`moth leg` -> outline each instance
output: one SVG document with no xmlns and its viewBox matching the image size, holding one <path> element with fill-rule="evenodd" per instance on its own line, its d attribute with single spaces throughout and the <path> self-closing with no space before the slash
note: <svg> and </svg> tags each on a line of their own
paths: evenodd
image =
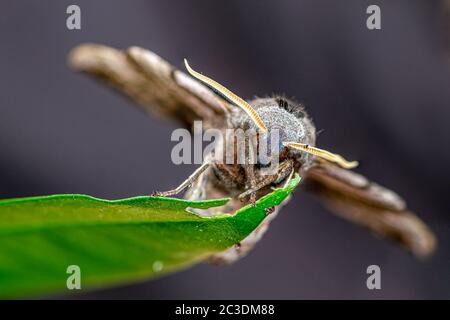
<svg viewBox="0 0 450 320">
<path fill-rule="evenodd" d="M 252 194 L 254 194 L 259 190 L 273 183 L 281 180 L 286 178 L 287 177 L 289 181 L 290 178 L 292 178 L 287 176 L 293 173 L 293 165 L 291 161 L 286 161 L 281 164 L 277 173 L 273 175 L 270 175 L 266 176 L 261 180 L 253 187 L 242 193 L 237 198 L 242 199 Z"/>
<path fill-rule="evenodd" d="M 294 169 L 292 168 L 288 177 L 287 177 L 285 182 L 284 183 L 282 188 L 286 188 L 289 184 L 291 181 L 294 174 Z"/>
<path fill-rule="evenodd" d="M 247 188 L 249 188 L 249 190 L 253 190 L 256 187 L 257 183 L 257 179 L 255 174 L 254 159 L 254 152 L 251 144 L 250 143 L 250 138 L 248 138 L 246 143 L 248 143 L 248 148 L 246 148 L 244 169 L 247 181 Z M 253 205 L 251 206 L 255 206 L 256 202 L 256 191 L 254 191 L 249 193 L 250 197 L 249 202 Z M 243 199 L 243 197 L 241 198 L 239 199 Z"/>
<path fill-rule="evenodd" d="M 199 168 L 195 170 L 193 174 L 192 174 L 176 188 L 174 189 L 162 192 L 156 192 L 152 193 L 152 196 L 170 196 L 178 194 L 188 187 L 198 179 L 199 177 L 211 164 L 210 162 L 204 162 Z"/>
<path fill-rule="evenodd" d="M 253 187 L 240 194 L 238 197 L 240 199 L 244 199 L 245 197 L 255 195 L 257 191 L 272 183 L 277 180 L 276 174 L 271 176 L 268 176 L 266 177 Z"/>
<path fill-rule="evenodd" d="M 253 207 L 256 203 L 256 192 L 258 189 L 254 190 L 257 185 L 257 181 L 255 173 L 255 166 L 252 164 L 245 164 L 244 166 L 245 176 L 247 180 L 247 186 L 249 193 L 248 193 L 244 196 L 243 197 L 239 196 L 239 199 L 242 199 L 249 195 L 250 195 L 250 199 L 249 200 Z"/>
<path fill-rule="evenodd" d="M 265 210 L 266 215 L 270 215 L 271 214 L 275 211 L 275 207 L 273 206 L 274 207 L 270 207 L 266 209 Z"/>
<path fill-rule="evenodd" d="M 246 165 L 245 164 L 244 169 L 246 175 L 249 191 L 254 189 L 256 187 L 257 183 L 256 175 L 255 174 L 253 165 Z M 252 191 L 254 192 L 247 193 L 246 196 L 250 194 L 250 203 L 254 206 L 256 202 L 256 191 Z M 245 198 L 239 196 L 240 200 L 241 199 Z"/>
</svg>

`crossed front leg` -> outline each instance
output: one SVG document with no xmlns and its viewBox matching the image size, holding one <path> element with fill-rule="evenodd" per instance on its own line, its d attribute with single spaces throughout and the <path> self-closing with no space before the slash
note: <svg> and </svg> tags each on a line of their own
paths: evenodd
<svg viewBox="0 0 450 320">
<path fill-rule="evenodd" d="M 255 185 L 239 195 L 238 198 L 243 199 L 248 196 L 256 195 L 256 192 L 265 187 L 275 182 L 280 181 L 286 178 L 291 179 L 294 170 L 292 161 L 289 160 L 282 162 L 279 166 L 277 173 L 272 175 L 263 176 Z M 251 197 L 250 200 L 251 202 Z"/>
</svg>

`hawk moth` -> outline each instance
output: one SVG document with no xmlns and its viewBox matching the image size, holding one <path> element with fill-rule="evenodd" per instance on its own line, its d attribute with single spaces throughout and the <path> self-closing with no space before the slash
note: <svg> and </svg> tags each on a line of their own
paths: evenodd
<svg viewBox="0 0 450 320">
<path fill-rule="evenodd" d="M 192 77 L 175 68 L 153 52 L 134 46 L 123 52 L 103 45 L 83 44 L 71 51 L 68 62 L 76 70 L 91 75 L 116 89 L 150 114 L 172 119 L 187 128 L 192 128 L 194 120 L 202 120 L 204 128 L 217 128 L 222 130 L 232 127 L 254 127 L 264 133 L 270 133 L 273 125 L 281 129 L 284 144 L 279 147 L 280 166 L 277 173 L 269 176 L 260 175 L 258 165 L 205 163 L 176 189 L 158 194 L 163 195 L 173 195 L 186 189 L 185 198 L 195 200 L 230 197 L 231 201 L 219 212 L 233 212 L 245 205 L 271 192 L 271 188 L 285 184 L 295 172 L 302 177 L 302 188 L 314 194 L 334 213 L 379 235 L 397 242 L 418 257 L 426 257 L 434 251 L 436 244 L 435 236 L 422 220 L 408 210 L 404 200 L 394 192 L 373 182 L 351 170 L 357 163 L 348 161 L 340 156 L 315 147 L 316 139 L 315 127 L 302 105 L 282 97 L 258 98 L 248 102 L 240 98 L 213 80 L 193 70 L 186 62 L 186 66 Z M 216 263 L 229 263 L 246 254 L 261 237 L 281 207 L 273 208 L 261 225 L 250 235 L 240 243 L 224 252 L 211 256 L 210 261 Z M 199 214 L 210 215 L 217 213 L 217 207 Z"/>
</svg>

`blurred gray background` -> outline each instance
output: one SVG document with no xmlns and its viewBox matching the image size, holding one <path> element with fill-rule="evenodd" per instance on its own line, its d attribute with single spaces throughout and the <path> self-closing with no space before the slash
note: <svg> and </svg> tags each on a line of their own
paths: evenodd
<svg viewBox="0 0 450 320">
<path fill-rule="evenodd" d="M 151 49 L 177 66 L 182 68 L 182 59 L 187 56 L 196 67 L 246 98 L 281 92 L 305 103 L 318 128 L 323 130 L 317 144 L 360 162 L 359 172 L 397 191 L 408 200 L 409 206 L 434 229 L 439 239 L 438 252 L 426 262 L 420 262 L 401 249 L 328 213 L 315 199 L 299 191 L 275 221 L 263 239 L 247 257 L 227 268 L 203 265 L 157 280 L 62 298 L 122 298 L 231 299 L 398 298 L 450 298 L 450 217 L 448 196 L 450 171 L 449 127 L 450 107 L 450 64 L 446 18 L 441 1 L 319 1 L 315 0 L 177 1 L 49 1 L 16 0 L 0 2 L 0 198 L 66 193 L 81 193 L 112 199 L 145 194 L 174 187 L 193 171 L 194 167 L 173 165 L 170 160 L 170 135 L 176 124 L 148 117 L 126 100 L 86 77 L 72 72 L 66 65 L 66 56 L 70 49 L 83 42 L 97 42 L 120 48 L 136 45 Z M 82 31 L 69 31 L 66 27 L 66 9 L 69 4 L 79 4 L 82 12 Z M 366 27 L 366 7 L 371 4 L 380 5 L 382 14 L 382 31 L 369 31 Z M 382 269 L 382 290 L 369 291 L 366 287 L 366 267 L 377 263 Z"/>
</svg>

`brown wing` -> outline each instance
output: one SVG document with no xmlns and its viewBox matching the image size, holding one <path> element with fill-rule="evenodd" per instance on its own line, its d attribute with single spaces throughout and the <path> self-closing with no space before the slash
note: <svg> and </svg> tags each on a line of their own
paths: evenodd
<svg viewBox="0 0 450 320">
<path fill-rule="evenodd" d="M 326 207 L 340 216 L 352 222 L 368 228 L 377 234 L 395 241 L 403 245 L 418 257 L 426 257 L 434 251 L 436 244 L 436 239 L 432 231 L 413 213 L 408 210 L 403 199 L 394 192 L 368 180 L 363 176 L 328 163 L 319 163 L 308 170 L 304 180 L 304 187 L 318 196 L 324 203 Z"/>
<path fill-rule="evenodd" d="M 84 72 L 110 85 L 143 108 L 146 112 L 174 119 L 190 129 L 194 120 L 204 120 L 203 127 L 221 127 L 224 123 L 224 116 L 228 107 L 227 103 L 208 88 L 184 73 L 178 70 L 153 52 L 137 47 L 132 47 L 124 52 L 106 46 L 94 44 L 83 44 L 72 50 L 69 56 L 69 63 L 75 70 Z"/>
</svg>

